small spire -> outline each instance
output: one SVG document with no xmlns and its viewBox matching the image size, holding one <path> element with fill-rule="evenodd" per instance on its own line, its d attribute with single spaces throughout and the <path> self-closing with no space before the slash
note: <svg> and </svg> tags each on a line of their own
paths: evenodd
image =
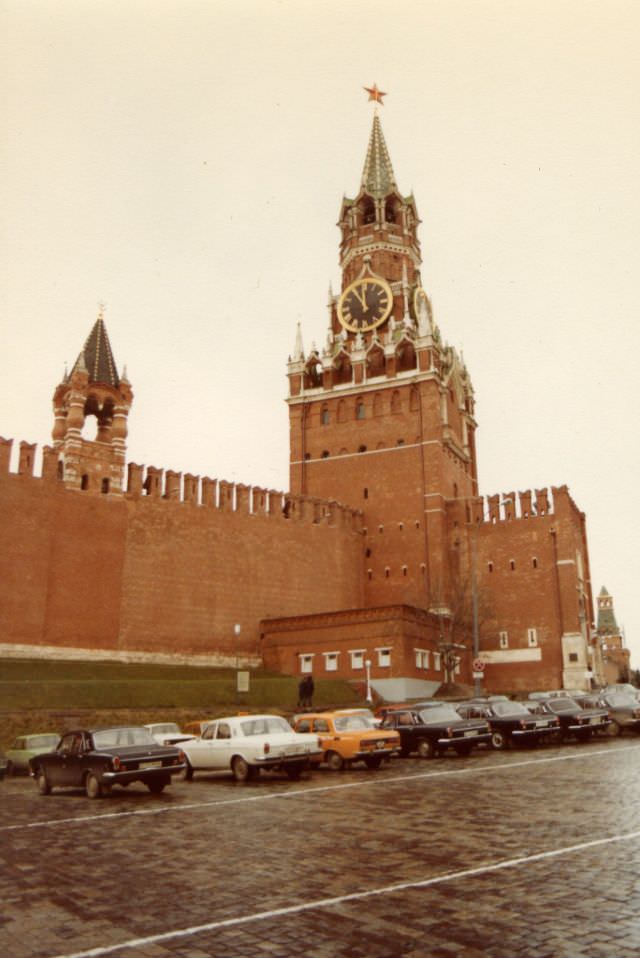
<svg viewBox="0 0 640 958">
<path fill-rule="evenodd" d="M 120 378 L 120 382 L 130 383 L 129 382 L 127 375 L 127 367 L 125 363 L 122 370 L 122 374 Z"/>
<path fill-rule="evenodd" d="M 303 342 L 302 340 L 301 325 L 298 321 L 297 325 L 295 342 L 293 356 L 293 361 L 296 362 L 302 361 L 304 358 Z"/>
</svg>

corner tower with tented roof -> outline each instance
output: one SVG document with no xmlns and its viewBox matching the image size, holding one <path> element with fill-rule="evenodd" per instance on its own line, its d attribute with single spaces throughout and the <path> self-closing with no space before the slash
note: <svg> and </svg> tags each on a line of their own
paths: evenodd
<svg viewBox="0 0 640 958">
<path fill-rule="evenodd" d="M 347 503 L 364 511 L 366 527 L 363 546 L 367 605 L 403 602 L 423 609 L 442 610 L 449 606 L 454 557 L 448 554 L 447 503 L 457 499 L 471 500 L 477 493 L 473 385 L 460 355 L 442 341 L 421 276 L 421 255 L 417 231 L 420 222 L 414 198 L 399 191 L 377 110 L 373 120 L 359 191 L 354 199 L 343 198 L 339 215 L 341 293 L 329 293 L 327 334 L 323 347 L 305 353 L 300 328 L 288 366 L 290 423 L 290 481 L 292 493 Z"/>
<path fill-rule="evenodd" d="M 58 477 L 70 488 L 85 492 L 122 495 L 126 453 L 127 419 L 134 395 L 125 373 L 118 375 L 101 310 L 97 319 L 70 373 L 65 373 L 63 380 L 56 388 L 53 399 L 55 421 L 53 431 L 53 448 L 57 456 Z M 91 439 L 83 437 L 83 430 L 89 419 L 95 420 L 96 429 L 95 436 Z"/>
</svg>

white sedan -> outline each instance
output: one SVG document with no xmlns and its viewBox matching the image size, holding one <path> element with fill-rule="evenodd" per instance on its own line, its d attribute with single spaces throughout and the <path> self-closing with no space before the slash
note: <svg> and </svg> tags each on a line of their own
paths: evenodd
<svg viewBox="0 0 640 958">
<path fill-rule="evenodd" d="M 170 745 L 183 742 L 192 738 L 194 736 L 183 733 L 176 723 L 168 722 L 163 723 L 151 723 L 145 725 L 157 743 L 163 745 Z"/>
<path fill-rule="evenodd" d="M 295 733 L 283 717 L 271 715 L 245 715 L 217 719 L 207 724 L 201 737 L 181 743 L 181 747 L 186 756 L 186 766 L 185 778 L 191 779 L 195 771 L 210 771 L 231 770 L 237 782 L 257 777 L 261 769 L 283 770 L 290 779 L 298 779 L 303 769 L 308 768 L 311 757 L 320 755 L 322 750 L 317 735 Z"/>
</svg>

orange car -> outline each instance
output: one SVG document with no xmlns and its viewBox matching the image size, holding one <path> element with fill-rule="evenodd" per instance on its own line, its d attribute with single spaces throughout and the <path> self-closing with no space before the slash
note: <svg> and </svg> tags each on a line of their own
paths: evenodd
<svg viewBox="0 0 640 958">
<path fill-rule="evenodd" d="M 400 738 L 397 732 L 375 728 L 366 716 L 356 713 L 336 712 L 308 713 L 296 716 L 293 722 L 293 726 L 296 732 L 312 733 L 317 734 L 323 751 L 317 762 L 324 761 L 332 770 L 338 770 L 355 761 L 363 761 L 369 769 L 377 769 L 383 760 L 400 752 Z"/>
</svg>

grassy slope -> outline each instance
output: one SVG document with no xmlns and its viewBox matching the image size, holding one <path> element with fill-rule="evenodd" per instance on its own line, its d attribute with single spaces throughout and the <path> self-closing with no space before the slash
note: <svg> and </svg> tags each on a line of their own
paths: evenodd
<svg viewBox="0 0 640 958">
<path fill-rule="evenodd" d="M 250 676 L 250 692 L 235 695 L 235 670 L 104 662 L 73 662 L 0 659 L 0 745 L 6 748 L 17 734 L 60 729 L 76 724 L 101 724 L 171 720 L 180 723 L 241 710 L 292 712 L 296 707 L 298 682 L 296 678 L 253 670 Z M 316 706 L 357 704 L 358 697 L 350 685 L 342 680 L 317 680 L 314 701 Z"/>
</svg>

